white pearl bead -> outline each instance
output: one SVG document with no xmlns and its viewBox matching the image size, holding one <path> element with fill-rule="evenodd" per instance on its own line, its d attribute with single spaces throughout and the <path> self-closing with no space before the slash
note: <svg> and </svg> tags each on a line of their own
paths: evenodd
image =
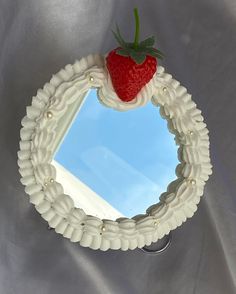
<svg viewBox="0 0 236 294">
<path fill-rule="evenodd" d="M 189 182 L 191 185 L 196 185 L 196 180 L 194 179 L 190 179 Z"/>
<path fill-rule="evenodd" d="M 164 94 L 165 93 L 167 92 L 167 88 L 165 87 L 164 86 L 162 90 Z"/>
<path fill-rule="evenodd" d="M 48 111 L 47 113 L 46 111 L 46 117 L 49 119 L 51 119 L 53 116 L 52 112 Z"/>
</svg>

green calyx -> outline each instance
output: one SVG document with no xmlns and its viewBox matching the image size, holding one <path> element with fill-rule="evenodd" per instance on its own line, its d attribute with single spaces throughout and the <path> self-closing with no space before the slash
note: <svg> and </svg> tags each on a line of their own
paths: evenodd
<svg viewBox="0 0 236 294">
<path fill-rule="evenodd" d="M 164 55 L 161 51 L 153 47 L 155 42 L 155 40 L 154 36 L 148 38 L 140 42 L 139 41 L 139 17 L 137 8 L 134 9 L 135 23 L 135 35 L 134 42 L 132 43 L 125 42 L 121 34 L 118 26 L 116 24 L 116 32 L 112 31 L 114 35 L 115 38 L 119 44 L 121 48 L 116 50 L 116 53 L 122 56 L 130 57 L 138 64 L 142 64 L 145 60 L 147 55 L 149 55 L 159 59 L 163 59 Z"/>
</svg>

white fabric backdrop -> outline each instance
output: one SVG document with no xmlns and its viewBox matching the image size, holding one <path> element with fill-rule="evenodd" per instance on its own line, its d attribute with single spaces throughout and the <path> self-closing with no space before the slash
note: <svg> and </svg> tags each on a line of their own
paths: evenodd
<svg viewBox="0 0 236 294">
<path fill-rule="evenodd" d="M 200 0 L 196 1 L 182 0 L 129 1 L 93 0 L 0 0 L 0 176 L 1 197 L 0 216 L 0 294 L 22 294 L 99 293 L 151 294 L 162 293 L 175 294 L 236 293 L 236 199 L 235 191 L 236 169 L 236 126 L 235 122 L 236 110 L 235 83 L 236 61 L 236 0 Z M 143 37 L 153 34 L 158 37 L 160 47 L 167 54 L 163 66 L 188 88 L 205 117 L 210 131 L 212 161 L 214 166 L 214 173 L 207 185 L 204 196 L 194 217 L 173 233 L 173 242 L 168 251 L 158 256 L 146 255 L 138 250 L 126 252 L 116 251 L 103 252 L 91 250 L 72 243 L 52 231 L 48 231 L 46 224 L 29 202 L 20 182 L 16 160 L 16 153 L 18 149 L 20 122 L 25 113 L 25 108 L 30 102 L 37 89 L 50 79 L 51 75 L 65 65 L 90 53 L 99 52 L 105 53 L 116 45 L 111 33 L 116 20 L 128 39 L 133 36 L 133 20 L 132 9 L 138 5 L 141 17 L 141 29 Z"/>
</svg>

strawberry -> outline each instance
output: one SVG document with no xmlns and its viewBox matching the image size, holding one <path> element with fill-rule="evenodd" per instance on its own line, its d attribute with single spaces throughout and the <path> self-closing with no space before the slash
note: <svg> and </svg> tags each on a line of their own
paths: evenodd
<svg viewBox="0 0 236 294">
<path fill-rule="evenodd" d="M 125 42 L 121 35 L 119 28 L 117 27 L 117 31 L 113 33 L 120 46 L 109 52 L 106 58 L 106 65 L 111 78 L 113 87 L 120 99 L 125 102 L 133 100 L 144 86 L 151 80 L 157 69 L 157 58 L 162 59 L 164 55 L 161 51 L 153 47 L 155 41 L 154 37 L 150 37 L 139 43 L 139 17 L 137 8 L 135 8 L 134 12 L 136 28 L 135 33 L 135 38 L 133 43 L 129 43 Z"/>
</svg>

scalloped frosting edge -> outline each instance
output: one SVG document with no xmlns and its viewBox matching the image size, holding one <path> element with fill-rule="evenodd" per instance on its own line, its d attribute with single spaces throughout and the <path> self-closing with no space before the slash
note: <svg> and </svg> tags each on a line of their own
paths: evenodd
<svg viewBox="0 0 236 294">
<path fill-rule="evenodd" d="M 72 65 L 68 65 L 52 77 L 49 83 L 45 84 L 32 99 L 32 104 L 26 108 L 26 115 L 22 120 L 20 148 L 18 152 L 18 162 L 21 181 L 25 188 L 25 192 L 30 196 L 30 201 L 41 215 L 55 231 L 74 242 L 79 242 L 81 246 L 104 250 L 115 249 L 128 250 L 142 247 L 158 240 L 179 226 L 194 214 L 204 190 L 205 183 L 212 172 L 212 167 L 210 161 L 208 132 L 200 111 L 192 100 L 186 89 L 160 66 L 151 81 L 145 86 L 131 103 L 127 103 L 120 101 L 113 89 L 106 69 L 104 65 L 104 57 L 96 54 L 83 58 Z M 56 169 L 51 165 L 52 155 L 50 144 L 54 138 L 58 119 L 66 112 L 68 106 L 82 94 L 88 91 L 92 87 L 98 88 L 99 99 L 104 105 L 122 111 L 142 106 L 151 100 L 154 106 L 159 106 L 161 114 L 167 121 L 170 132 L 174 133 L 176 142 L 179 146 L 178 154 L 180 162 L 176 169 L 177 180 L 169 184 L 167 191 L 161 195 L 160 202 L 149 207 L 145 215 L 138 215 L 131 219 L 123 218 L 115 221 L 109 220 L 104 220 L 88 215 L 80 208 L 76 208 L 71 197 L 64 194 L 63 187 L 55 181 L 56 175 Z"/>
</svg>

